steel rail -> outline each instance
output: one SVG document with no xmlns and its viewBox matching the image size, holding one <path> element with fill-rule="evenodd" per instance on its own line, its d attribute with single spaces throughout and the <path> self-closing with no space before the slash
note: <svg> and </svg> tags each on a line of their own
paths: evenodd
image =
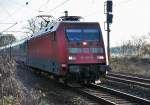
<svg viewBox="0 0 150 105">
<path fill-rule="evenodd" d="M 111 101 L 99 96 L 95 94 L 91 94 L 89 91 L 91 90 L 87 89 L 77 89 L 76 91 L 82 95 L 86 97 L 99 103 L 103 105 L 116 105 L 116 103 L 112 102 Z"/>
<path fill-rule="evenodd" d="M 128 79 L 137 81 L 146 83 L 150 83 L 150 79 L 146 78 L 143 78 L 135 76 L 122 74 L 114 73 L 108 73 L 109 76 L 114 76 L 123 78 L 127 78 Z"/>
<path fill-rule="evenodd" d="M 106 78 L 110 80 L 113 80 L 119 82 L 130 84 L 141 86 L 146 88 L 150 88 L 150 79 L 146 79 L 137 77 L 133 77 L 120 74 L 108 73 L 110 74 L 107 74 Z"/>
<path fill-rule="evenodd" d="M 113 89 L 98 85 L 92 84 L 89 85 L 81 88 L 77 88 L 73 89 L 75 88 L 72 89 L 74 90 L 86 97 L 91 99 L 97 102 L 98 102 L 103 105 L 150 105 L 150 100 L 147 100 L 133 95 L 118 91 Z"/>
<path fill-rule="evenodd" d="M 141 105 L 150 105 L 150 100 L 149 100 L 135 96 L 130 94 L 126 93 L 116 90 L 106 87 L 98 85 L 92 84 L 91 83 L 90 87 L 96 89 L 100 91 L 105 91 L 105 92 L 115 96 L 118 97 L 122 98 L 127 100 L 127 102 L 130 101 L 132 105 L 133 104 L 135 104 L 138 105 L 136 104 Z M 126 105 L 127 104 L 131 104 L 129 103 L 122 103 L 120 104 Z"/>
</svg>

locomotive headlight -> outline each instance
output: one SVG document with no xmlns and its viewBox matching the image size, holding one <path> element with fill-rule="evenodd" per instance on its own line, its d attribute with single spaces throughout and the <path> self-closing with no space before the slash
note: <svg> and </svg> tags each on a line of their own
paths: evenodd
<svg viewBox="0 0 150 105">
<path fill-rule="evenodd" d="M 62 65 L 60 66 L 64 68 L 68 66 L 65 64 L 61 64 Z"/>
<path fill-rule="evenodd" d="M 103 60 L 104 58 L 104 56 L 102 56 L 98 55 L 97 58 L 98 59 Z"/>
<path fill-rule="evenodd" d="M 84 46 L 87 45 L 87 42 L 82 42 L 82 43 Z"/>
<path fill-rule="evenodd" d="M 69 56 L 68 59 L 71 60 L 76 60 L 76 57 L 72 56 Z"/>
</svg>

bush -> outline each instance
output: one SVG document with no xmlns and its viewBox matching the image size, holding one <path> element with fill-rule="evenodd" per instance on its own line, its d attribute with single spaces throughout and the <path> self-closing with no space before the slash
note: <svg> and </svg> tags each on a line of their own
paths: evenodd
<svg viewBox="0 0 150 105">
<path fill-rule="evenodd" d="M 0 56 L 0 105 L 21 105 L 19 104 L 20 102 L 18 101 L 20 97 L 20 91 L 19 91 L 20 89 L 18 85 L 18 82 L 15 77 L 16 65 L 15 61 L 14 60 L 9 58 L 10 57 L 4 57 Z"/>
<path fill-rule="evenodd" d="M 131 40 L 126 41 L 128 42 L 123 42 L 122 46 L 118 47 L 116 47 L 116 48 L 117 53 L 116 51 L 113 55 L 113 51 L 112 53 L 111 64 L 113 71 L 118 72 L 132 74 L 137 74 L 146 76 L 150 76 L 150 45 L 149 41 L 150 39 L 150 34 L 146 35 L 148 36 L 143 36 L 139 38 L 134 38 Z"/>
<path fill-rule="evenodd" d="M 140 75 L 149 77 L 150 75 L 150 59 L 143 58 L 141 59 L 135 57 L 129 58 L 120 58 L 114 57 L 116 58 L 111 58 L 111 63 L 112 71 L 115 72 L 123 73 L 132 74 Z"/>
</svg>

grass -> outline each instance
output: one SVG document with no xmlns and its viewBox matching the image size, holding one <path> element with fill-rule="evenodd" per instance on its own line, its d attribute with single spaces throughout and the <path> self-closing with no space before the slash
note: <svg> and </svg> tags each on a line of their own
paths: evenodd
<svg viewBox="0 0 150 105">
<path fill-rule="evenodd" d="M 150 59 L 141 59 L 133 57 L 129 58 L 124 58 L 126 57 L 122 58 L 117 58 L 117 57 L 115 58 L 111 58 L 111 66 L 113 70 L 111 71 L 122 73 L 133 74 L 140 75 L 148 77 L 150 76 Z"/>
<path fill-rule="evenodd" d="M 16 64 L 14 60 L 9 58 L 10 57 L 5 56 L 4 58 L 4 56 L 0 56 L 0 105 L 21 105 L 19 101 L 20 99 L 20 88 L 18 84 L 18 81 L 15 76 L 16 66 Z"/>
<path fill-rule="evenodd" d="M 39 105 L 39 100 L 41 96 L 41 94 L 35 90 L 34 89 L 30 90 L 27 89 L 22 82 L 22 81 L 19 80 L 22 78 L 17 77 L 17 75 L 18 71 L 16 70 L 20 70 L 19 72 L 21 73 L 22 71 L 18 68 L 17 67 L 15 60 L 9 58 L 11 57 L 7 56 L 0 56 L 0 105 Z M 46 104 L 42 104 L 40 105 L 44 105 Z"/>
<path fill-rule="evenodd" d="M 0 98 L 0 105 L 17 105 L 18 104 L 18 105 L 20 104 L 15 101 L 18 100 L 13 96 L 3 96 L 1 100 Z"/>
</svg>

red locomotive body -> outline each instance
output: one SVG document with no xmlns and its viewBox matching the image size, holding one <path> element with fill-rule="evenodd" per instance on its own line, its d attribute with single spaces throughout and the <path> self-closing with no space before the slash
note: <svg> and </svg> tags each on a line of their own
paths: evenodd
<svg viewBox="0 0 150 105">
<path fill-rule="evenodd" d="M 51 29 L 51 31 L 47 31 L 48 29 L 40 35 L 34 37 L 29 40 L 28 41 L 28 51 L 28 60 L 27 64 L 32 67 L 38 68 L 45 71 L 49 72 L 59 77 L 62 77 L 66 79 L 76 80 L 80 82 L 84 81 L 93 82 L 98 79 L 102 75 L 104 75 L 107 69 L 106 62 L 106 58 L 104 44 L 102 35 L 100 27 L 98 23 L 90 22 L 77 22 L 67 21 L 63 21 L 54 26 Z"/>
</svg>

